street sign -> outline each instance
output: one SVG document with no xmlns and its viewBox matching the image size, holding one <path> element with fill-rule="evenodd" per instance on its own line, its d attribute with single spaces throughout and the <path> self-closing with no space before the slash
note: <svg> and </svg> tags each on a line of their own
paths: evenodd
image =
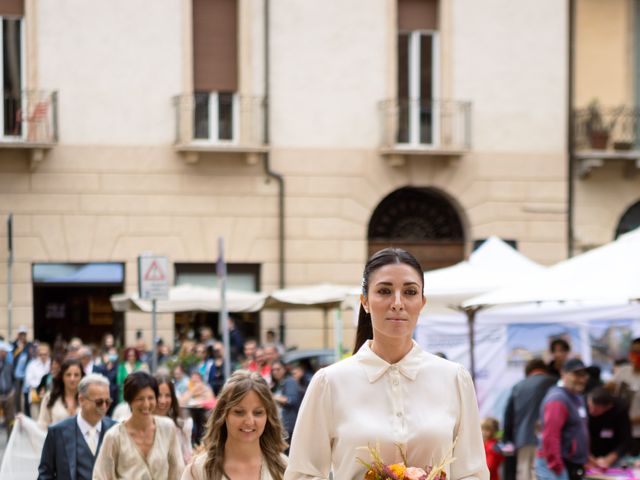
<svg viewBox="0 0 640 480">
<path fill-rule="evenodd" d="M 168 258 L 162 256 L 144 255 L 138 257 L 138 273 L 139 293 L 140 299 L 153 300 L 163 300 L 168 299 L 169 293 L 168 270 L 169 266 Z"/>
</svg>

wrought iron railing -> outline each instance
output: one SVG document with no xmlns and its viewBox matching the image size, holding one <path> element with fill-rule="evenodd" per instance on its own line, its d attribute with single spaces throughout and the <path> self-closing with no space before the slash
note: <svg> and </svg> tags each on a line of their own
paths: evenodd
<svg viewBox="0 0 640 480">
<path fill-rule="evenodd" d="M 242 147 L 260 146 L 264 144 L 265 137 L 264 122 L 264 97 L 240 96 L 232 93 L 204 92 L 200 93 L 196 92 L 192 95 L 181 95 L 174 98 L 176 113 L 176 141 L 177 145 L 204 144 L 236 145 Z"/>
<path fill-rule="evenodd" d="M 471 102 L 444 100 L 423 100 L 395 99 L 382 102 L 381 107 L 383 126 L 383 133 L 382 144 L 383 148 L 399 148 L 403 147 L 430 148 L 441 150 L 462 151 L 471 148 Z"/>
<path fill-rule="evenodd" d="M 574 148 L 579 151 L 590 150 L 611 150 L 624 151 L 640 149 L 640 108 L 623 106 L 604 108 L 593 102 L 589 107 L 574 111 Z"/>
<path fill-rule="evenodd" d="M 28 90 L 30 91 L 23 91 L 18 94 L 5 94 L 3 98 L 0 130 L 1 134 L 0 142 L 21 142 L 39 144 L 54 143 L 58 140 L 57 121 L 57 91 Z"/>
</svg>

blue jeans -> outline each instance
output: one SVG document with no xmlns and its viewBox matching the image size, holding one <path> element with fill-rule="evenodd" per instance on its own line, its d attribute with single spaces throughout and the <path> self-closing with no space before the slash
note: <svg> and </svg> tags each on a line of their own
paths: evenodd
<svg viewBox="0 0 640 480">
<path fill-rule="evenodd" d="M 535 462 L 535 471 L 537 480 L 568 480 L 568 474 L 566 469 L 563 469 L 560 475 L 557 474 L 547 466 L 546 460 L 544 458 L 536 457 Z"/>
</svg>

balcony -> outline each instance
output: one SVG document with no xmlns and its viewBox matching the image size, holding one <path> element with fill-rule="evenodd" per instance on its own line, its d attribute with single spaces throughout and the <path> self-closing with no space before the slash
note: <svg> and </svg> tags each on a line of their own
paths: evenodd
<svg viewBox="0 0 640 480">
<path fill-rule="evenodd" d="M 47 91 L 29 90 L 14 95 L 5 93 L 2 104 L 2 113 L 0 117 L 0 149 L 7 149 L 28 150 L 30 153 L 31 169 L 43 160 L 45 152 L 52 148 L 58 141 L 57 122 L 57 92 Z"/>
<path fill-rule="evenodd" d="M 640 135 L 640 112 L 638 108 L 622 106 L 611 108 L 603 108 L 594 102 L 586 108 L 574 111 L 574 155 L 577 161 L 577 173 L 580 178 L 588 178 L 594 168 L 602 167 L 607 162 L 624 163 L 624 176 L 628 177 L 635 176 L 640 166 L 640 147 L 639 143 Z"/>
<path fill-rule="evenodd" d="M 249 164 L 256 164 L 261 154 L 269 150 L 265 143 L 264 118 L 265 105 L 263 97 L 239 96 L 235 93 L 207 92 L 178 96 L 174 99 L 176 111 L 176 150 L 183 154 L 187 163 L 197 163 L 201 158 L 234 155 L 243 156 Z"/>
<path fill-rule="evenodd" d="M 388 157 L 390 164 L 396 166 L 404 164 L 407 157 L 458 158 L 468 152 L 471 146 L 471 102 L 465 102 L 445 100 L 425 100 L 393 99 L 380 103 L 383 126 L 383 134 L 382 145 L 380 150 L 381 154 Z"/>
</svg>

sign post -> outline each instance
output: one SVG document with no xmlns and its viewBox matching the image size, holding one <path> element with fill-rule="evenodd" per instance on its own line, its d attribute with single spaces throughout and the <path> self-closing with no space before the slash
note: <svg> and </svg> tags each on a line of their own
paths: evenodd
<svg viewBox="0 0 640 480">
<path fill-rule="evenodd" d="M 155 373 L 157 369 L 157 347 L 156 343 L 157 333 L 157 300 L 163 300 L 168 299 L 169 288 L 168 277 L 168 261 L 167 257 L 148 254 L 143 254 L 138 257 L 138 275 L 139 297 L 146 300 L 151 300 L 152 306 L 152 357 L 151 372 Z"/>
<path fill-rule="evenodd" d="M 228 320 L 228 315 L 226 299 L 226 289 L 227 277 L 226 264 L 224 258 L 224 239 L 219 236 L 218 243 L 218 259 L 216 265 L 216 274 L 218 278 L 218 282 L 220 289 L 221 300 L 219 316 L 219 330 L 221 330 L 223 336 L 224 352 L 224 359 L 223 361 L 225 381 L 230 377 L 231 366 L 230 365 L 230 344 Z"/>
<path fill-rule="evenodd" d="M 14 256 L 13 255 L 13 217 L 11 212 L 7 219 L 8 254 L 7 269 L 7 319 L 8 323 L 7 328 L 8 330 L 7 337 L 10 342 L 12 338 L 12 272 Z"/>
</svg>

